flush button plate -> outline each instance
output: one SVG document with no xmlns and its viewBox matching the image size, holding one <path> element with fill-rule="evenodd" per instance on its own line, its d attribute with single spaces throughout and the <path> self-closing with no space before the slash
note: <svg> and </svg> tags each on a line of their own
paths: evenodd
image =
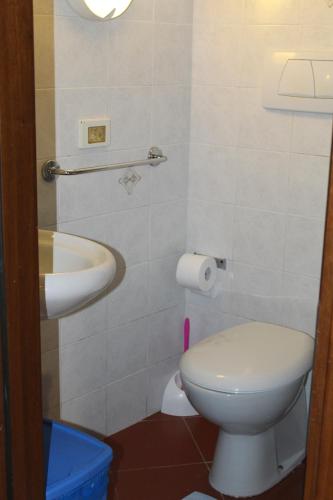
<svg viewBox="0 0 333 500">
<path fill-rule="evenodd" d="M 79 148 L 89 148 L 104 147 L 110 145 L 110 140 L 111 124 L 110 119 L 106 118 L 102 118 L 100 119 L 81 119 L 79 122 Z"/>
</svg>

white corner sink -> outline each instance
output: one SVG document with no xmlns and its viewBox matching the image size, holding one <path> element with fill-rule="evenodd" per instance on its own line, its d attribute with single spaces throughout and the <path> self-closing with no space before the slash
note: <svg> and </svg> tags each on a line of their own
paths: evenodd
<svg viewBox="0 0 333 500">
<path fill-rule="evenodd" d="M 93 241 L 80 237 L 52 231 L 39 230 L 39 268 L 41 315 L 41 319 L 52 319 L 62 317 L 79 309 L 99 295 L 113 280 L 116 270 L 116 263 L 113 255 L 107 248 Z"/>
</svg>

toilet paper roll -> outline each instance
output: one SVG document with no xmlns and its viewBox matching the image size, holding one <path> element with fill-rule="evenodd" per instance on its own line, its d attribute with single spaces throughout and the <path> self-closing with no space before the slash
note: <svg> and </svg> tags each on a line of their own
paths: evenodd
<svg viewBox="0 0 333 500">
<path fill-rule="evenodd" d="M 214 258 L 202 255 L 188 254 L 184 254 L 179 260 L 176 273 L 176 281 L 182 286 L 196 291 L 207 292 L 213 287 L 216 281 L 217 273 L 217 266 Z"/>
</svg>

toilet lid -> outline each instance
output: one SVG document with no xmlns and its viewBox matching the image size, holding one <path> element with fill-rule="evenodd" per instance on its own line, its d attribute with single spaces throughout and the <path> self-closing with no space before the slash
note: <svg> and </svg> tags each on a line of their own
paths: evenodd
<svg viewBox="0 0 333 500">
<path fill-rule="evenodd" d="M 302 332 L 270 324 L 254 322 L 235 327 L 218 333 L 202 341 L 195 345 L 183 355 L 180 365 L 182 377 L 201 387 L 222 392 L 232 393 L 247 392 L 257 392 L 269 390 L 285 385 L 303 376 L 311 369 L 314 349 L 314 341 L 312 337 Z"/>
</svg>

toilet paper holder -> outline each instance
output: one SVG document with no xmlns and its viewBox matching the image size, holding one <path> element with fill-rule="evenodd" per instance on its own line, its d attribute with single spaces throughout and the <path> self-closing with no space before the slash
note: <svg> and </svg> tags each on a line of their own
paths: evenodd
<svg viewBox="0 0 333 500">
<path fill-rule="evenodd" d="M 226 270 L 227 268 L 227 259 L 224 258 L 212 257 L 216 262 L 217 268 L 222 270 Z M 194 255 L 204 255 L 198 252 L 193 252 Z"/>
</svg>

